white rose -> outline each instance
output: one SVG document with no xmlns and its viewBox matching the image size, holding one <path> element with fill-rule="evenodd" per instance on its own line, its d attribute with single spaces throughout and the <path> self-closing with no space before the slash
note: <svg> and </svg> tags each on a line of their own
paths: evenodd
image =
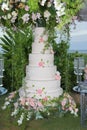
<svg viewBox="0 0 87 130">
<path fill-rule="evenodd" d="M 12 14 L 12 16 L 16 17 L 18 15 L 16 11 L 13 11 Z"/>
<path fill-rule="evenodd" d="M 60 72 L 58 71 L 55 73 L 58 75 L 60 75 Z"/>
<path fill-rule="evenodd" d="M 47 18 L 48 21 L 50 16 L 51 15 L 49 11 L 47 9 L 44 13 L 44 17 Z"/>
<path fill-rule="evenodd" d="M 19 126 L 20 125 L 22 124 L 22 120 L 18 119 L 20 120 L 17 121 Z"/>
<path fill-rule="evenodd" d="M 47 7 L 51 7 L 51 2 L 48 2 Z"/>
<path fill-rule="evenodd" d="M 8 20 L 9 18 L 10 20 L 11 16 L 10 12 L 7 16 Z"/>
<path fill-rule="evenodd" d="M 1 17 L 5 20 L 7 20 L 7 19 L 6 15 Z"/>
<path fill-rule="evenodd" d="M 44 5 L 46 1 L 47 0 L 42 0 L 41 5 L 44 6 Z"/>
<path fill-rule="evenodd" d="M 5 104 L 6 106 L 10 104 L 10 102 L 6 101 Z"/>
<path fill-rule="evenodd" d="M 56 12 L 58 17 L 59 17 L 65 14 L 65 12 L 57 11 Z"/>
<path fill-rule="evenodd" d="M 1 7 L 1 8 L 4 12 L 4 10 L 9 10 L 8 5 L 9 4 L 3 3 Z"/>
</svg>

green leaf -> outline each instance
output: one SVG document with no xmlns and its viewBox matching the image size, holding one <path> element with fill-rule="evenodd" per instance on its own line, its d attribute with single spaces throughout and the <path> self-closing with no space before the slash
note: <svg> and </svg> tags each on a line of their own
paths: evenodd
<svg viewBox="0 0 87 130">
<path fill-rule="evenodd" d="M 39 7 L 38 4 L 39 0 L 28 0 L 28 4 L 30 8 L 30 10 L 31 12 L 36 11 L 40 8 Z"/>
</svg>

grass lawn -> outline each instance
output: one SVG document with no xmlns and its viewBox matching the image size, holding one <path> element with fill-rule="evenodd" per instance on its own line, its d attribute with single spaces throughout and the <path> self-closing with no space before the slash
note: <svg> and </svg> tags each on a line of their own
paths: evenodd
<svg viewBox="0 0 87 130">
<path fill-rule="evenodd" d="M 9 112 L 2 110 L 1 107 L 2 106 L 4 102 L 4 98 L 7 96 L 5 95 L 1 96 L 0 97 L 0 130 L 87 130 L 87 128 L 82 128 L 80 124 L 80 116 L 76 117 L 74 117 L 71 115 L 67 115 L 63 117 L 60 118 L 58 117 L 48 119 L 38 120 L 33 120 L 29 122 L 31 123 L 27 123 L 27 125 L 26 129 L 21 127 L 17 126 L 14 119 L 12 119 L 12 116 L 11 118 Z"/>
</svg>

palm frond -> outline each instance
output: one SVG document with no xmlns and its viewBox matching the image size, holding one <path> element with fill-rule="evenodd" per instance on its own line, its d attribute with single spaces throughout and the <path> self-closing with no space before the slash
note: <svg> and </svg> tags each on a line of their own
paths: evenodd
<svg viewBox="0 0 87 130">
<path fill-rule="evenodd" d="M 10 30 L 7 30 L 5 34 L 0 38 L 1 40 L 0 44 L 2 48 L 3 52 L 4 59 L 5 65 L 5 72 L 4 85 L 10 90 L 14 90 L 20 88 L 22 84 L 22 80 L 25 74 L 25 67 L 28 62 L 28 54 L 31 50 L 32 37 L 32 33 L 30 29 L 26 29 L 23 31 L 19 30 L 15 32 L 13 30 L 9 29 Z"/>
</svg>

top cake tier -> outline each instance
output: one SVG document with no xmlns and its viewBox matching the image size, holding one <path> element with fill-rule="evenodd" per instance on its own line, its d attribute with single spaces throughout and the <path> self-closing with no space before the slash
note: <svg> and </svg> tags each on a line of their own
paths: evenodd
<svg viewBox="0 0 87 130">
<path fill-rule="evenodd" d="M 35 27 L 34 34 L 34 41 L 32 45 L 32 53 L 48 53 L 48 54 L 52 52 L 52 47 L 47 47 L 48 43 L 48 34 L 47 30 L 44 29 L 46 28 L 41 27 L 37 27 L 36 29 Z"/>
<path fill-rule="evenodd" d="M 33 34 L 34 36 L 34 42 L 37 43 L 42 43 L 47 42 L 48 38 L 48 32 L 44 29 L 46 28 L 41 27 L 37 27 L 37 29 L 36 27 Z"/>
</svg>

